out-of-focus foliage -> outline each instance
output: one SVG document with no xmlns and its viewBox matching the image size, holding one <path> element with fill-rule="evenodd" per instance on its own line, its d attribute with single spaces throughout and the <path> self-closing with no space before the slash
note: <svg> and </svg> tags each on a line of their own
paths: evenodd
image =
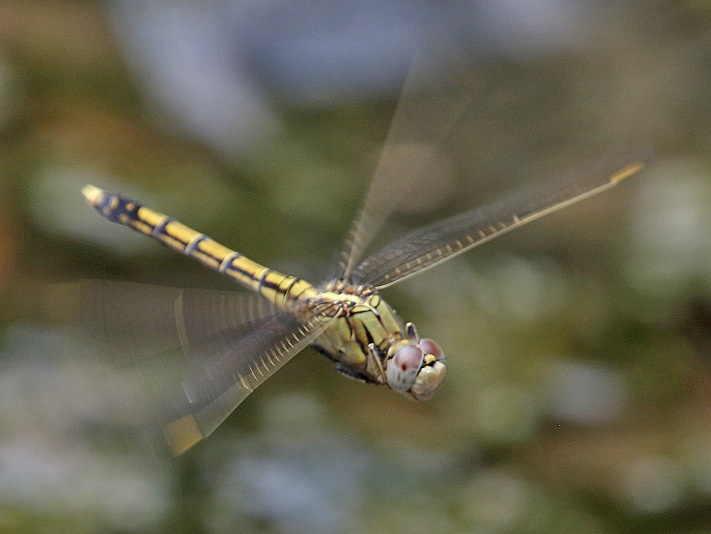
<svg viewBox="0 0 711 534">
<path fill-rule="evenodd" d="M 114 2 L 3 0 L 0 4 L 0 321 L 0 532 L 513 532 L 522 533 L 711 532 L 711 284 L 711 10 L 704 1 L 616 3 L 590 0 L 487 1 L 481 2 L 310 1 Z M 148 458 L 101 419 L 113 407 L 97 405 L 87 392 L 103 387 L 102 355 L 58 320 L 74 303 L 48 295 L 49 284 L 91 277 L 177 286 L 231 289 L 229 282 L 129 231 L 103 221 L 85 205 L 78 190 L 86 183 L 123 191 L 266 264 L 317 281 L 326 274 L 365 190 L 397 102 L 397 87 L 406 72 L 409 39 L 433 19 L 466 41 L 477 60 L 478 93 L 474 99 L 467 161 L 442 161 L 443 175 L 406 203 L 385 231 L 389 237 L 425 221 L 473 206 L 532 178 L 568 170 L 617 150 L 651 144 L 657 156 L 647 172 L 609 192 L 500 239 L 384 293 L 400 314 L 445 347 L 450 374 L 440 393 L 429 403 L 413 403 L 387 390 L 354 383 L 333 373 L 327 360 L 308 349 L 252 395 L 212 437 L 176 460 Z M 469 171 L 463 176 L 446 172 L 450 165 Z"/>
</svg>

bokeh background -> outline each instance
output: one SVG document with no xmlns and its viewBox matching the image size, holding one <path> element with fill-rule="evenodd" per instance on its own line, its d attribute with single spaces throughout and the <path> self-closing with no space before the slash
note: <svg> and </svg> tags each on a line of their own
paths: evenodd
<svg viewBox="0 0 711 534">
<path fill-rule="evenodd" d="M 4 0 L 0 3 L 0 418 L 0 532 L 254 532 L 707 533 L 711 527 L 711 3 L 699 0 L 618 3 L 598 0 L 422 0 L 131 2 Z M 339 377 L 324 358 L 308 349 L 245 401 L 214 435 L 178 459 L 144 458 L 101 423 L 95 400 L 81 393 L 88 382 L 102 381 L 90 362 L 103 356 L 77 344 L 71 326 L 56 320 L 76 303 L 54 299 L 50 310 L 35 306 L 55 283 L 88 278 L 231 290 L 230 282 L 130 231 L 105 222 L 86 206 L 78 190 L 87 183 L 125 192 L 276 269 L 317 281 L 326 277 L 378 160 L 417 36 L 436 28 L 468 49 L 475 94 L 463 124 L 462 161 L 444 169 L 386 225 L 386 236 L 487 201 L 494 193 L 562 172 L 575 172 L 645 146 L 657 154 L 647 171 L 609 192 L 526 227 L 385 292 L 397 311 L 445 347 L 450 374 L 435 399 L 416 404 L 383 388 L 368 387 Z M 62 358 L 78 353 L 87 366 L 62 366 Z"/>
</svg>

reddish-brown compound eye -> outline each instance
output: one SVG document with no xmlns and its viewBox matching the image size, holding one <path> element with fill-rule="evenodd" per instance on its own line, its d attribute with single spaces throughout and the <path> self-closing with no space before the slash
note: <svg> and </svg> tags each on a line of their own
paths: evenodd
<svg viewBox="0 0 711 534">
<path fill-rule="evenodd" d="M 414 369 L 416 370 L 420 367 L 422 360 L 422 351 L 415 346 L 406 346 L 397 352 L 394 358 L 394 363 L 399 366 L 402 371 L 406 371 Z"/>
<path fill-rule="evenodd" d="M 432 354 L 437 360 L 444 359 L 444 354 L 441 348 L 438 343 L 431 339 L 427 338 L 422 338 L 419 343 L 420 347 L 425 354 Z"/>
<path fill-rule="evenodd" d="M 399 349 L 389 363 L 386 371 L 388 383 L 391 389 L 400 392 L 405 392 L 411 387 L 415 380 L 423 360 L 423 354 L 419 347 L 413 345 L 409 345 Z"/>
</svg>

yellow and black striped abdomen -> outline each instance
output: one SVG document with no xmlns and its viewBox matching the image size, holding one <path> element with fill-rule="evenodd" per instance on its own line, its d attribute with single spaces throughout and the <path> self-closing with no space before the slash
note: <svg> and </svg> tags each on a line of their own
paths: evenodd
<svg viewBox="0 0 711 534">
<path fill-rule="evenodd" d="M 241 254 L 220 244 L 204 234 L 200 233 L 169 217 L 119 195 L 110 193 L 91 185 L 87 185 L 81 190 L 89 204 L 110 221 L 124 225 L 155 239 L 167 246 L 185 255 L 193 258 L 213 269 L 232 278 L 244 286 L 261 294 L 276 305 L 284 306 L 296 300 L 312 297 L 317 293 L 316 289 L 309 283 L 301 279 L 274 271 L 247 258 Z"/>
</svg>

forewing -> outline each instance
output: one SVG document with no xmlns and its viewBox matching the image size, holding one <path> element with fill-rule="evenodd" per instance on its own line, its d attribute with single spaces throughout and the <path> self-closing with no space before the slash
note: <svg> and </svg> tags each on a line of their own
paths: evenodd
<svg viewBox="0 0 711 534">
<path fill-rule="evenodd" d="M 352 271 L 353 282 L 372 285 L 379 290 L 432 267 L 506 232 L 612 187 L 624 179 L 636 173 L 644 167 L 644 158 L 638 158 L 630 161 L 613 171 L 592 173 L 588 175 L 571 177 L 535 187 L 528 187 L 489 205 L 460 214 L 421 228 L 386 246 L 365 260 Z"/>
<path fill-rule="evenodd" d="M 149 285 L 100 281 L 87 281 L 64 287 L 78 299 L 78 314 L 82 330 L 90 334 L 110 359 L 107 395 L 123 409 L 123 419 L 166 441 L 173 453 L 181 453 L 209 434 L 256 388 L 292 357 L 315 339 L 326 327 L 330 319 L 315 315 L 301 315 L 299 320 L 292 312 L 279 310 L 256 294 L 169 288 Z"/>
<path fill-rule="evenodd" d="M 433 170 L 431 164 L 445 138 L 476 94 L 476 82 L 471 76 L 471 70 L 464 67 L 467 54 L 453 42 L 445 42 L 441 40 L 423 46 L 415 53 L 381 154 L 363 204 L 351 228 L 342 253 L 341 270 L 343 278 L 348 278 L 362 256 L 365 249 L 400 202 L 416 184 L 433 179 Z"/>
</svg>

